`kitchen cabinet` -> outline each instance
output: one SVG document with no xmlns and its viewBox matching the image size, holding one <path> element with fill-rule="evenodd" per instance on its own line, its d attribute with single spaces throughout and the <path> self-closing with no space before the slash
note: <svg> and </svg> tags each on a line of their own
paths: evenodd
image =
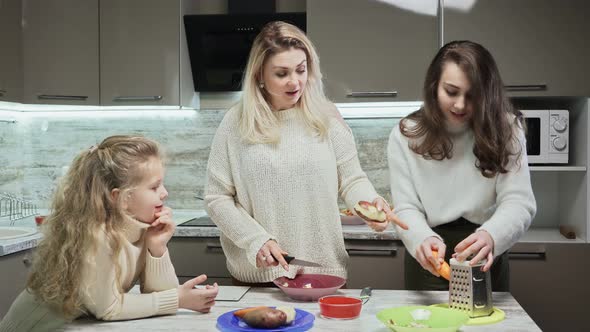
<svg viewBox="0 0 590 332">
<path fill-rule="evenodd" d="M 587 16 L 590 11 L 590 2 L 583 0 L 570 0 L 566 1 L 554 0 L 521 0 L 517 1 L 505 0 L 474 0 L 472 8 L 457 8 L 457 2 L 445 4 L 444 13 L 444 41 L 468 39 L 482 44 L 491 52 L 497 62 L 504 81 L 513 96 L 590 96 L 590 86 L 587 82 L 590 71 L 590 43 L 590 29 L 587 22 Z"/>
<path fill-rule="evenodd" d="M 32 250 L 27 250 L 0 257 L 0 285 L 0 319 L 6 314 L 12 303 L 16 298 L 25 288 L 32 257 L 31 258 Z"/>
<path fill-rule="evenodd" d="M 368 0 L 324 0 L 320 1 L 307 1 L 307 34 L 318 50 L 327 96 L 335 102 L 384 101 L 411 101 L 422 100 L 421 94 L 424 76 L 431 59 L 438 49 L 437 3 L 425 4 L 434 15 L 422 14 L 400 8 L 384 1 Z"/>
<path fill-rule="evenodd" d="M 23 5 L 23 79 L 24 85 L 23 102 L 33 104 L 62 104 L 95 105 L 99 103 L 99 60 L 98 0 L 27 0 Z"/>
<path fill-rule="evenodd" d="M 100 0 L 100 77 L 101 105 L 179 105 L 180 98 L 179 94 L 180 34 L 180 1 L 140 0 Z"/>
<path fill-rule="evenodd" d="M 587 278 L 590 273 L 590 266 L 587 262 L 590 255 L 590 244 L 516 244 L 509 254 L 510 260 L 510 292 L 543 331 L 587 331 L 588 307 L 587 302 L 590 297 L 590 285 Z"/>
<path fill-rule="evenodd" d="M 345 240 L 345 246 L 350 258 L 349 262 L 348 271 L 347 288 L 358 288 L 371 287 L 375 289 L 389 289 L 400 290 L 404 289 L 404 257 L 405 247 L 401 241 L 371 240 Z"/>
<path fill-rule="evenodd" d="M 0 101 L 20 102 L 22 98 L 22 32 L 21 25 L 22 9 L 21 0 L 5 0 L 0 2 L 0 40 L 2 40 L 2 50 L 0 53 Z"/>
<path fill-rule="evenodd" d="M 168 244 L 169 253 L 177 275 L 181 284 L 186 281 L 202 274 L 206 274 L 208 278 L 206 284 L 212 284 L 216 282 L 220 285 L 232 285 L 231 276 L 226 266 L 226 260 L 220 243 L 219 238 L 201 238 L 173 237 Z"/>
</svg>

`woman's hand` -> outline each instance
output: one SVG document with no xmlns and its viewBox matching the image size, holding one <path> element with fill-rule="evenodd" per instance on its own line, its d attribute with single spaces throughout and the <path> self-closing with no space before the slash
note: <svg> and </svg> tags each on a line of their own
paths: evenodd
<svg viewBox="0 0 590 332">
<path fill-rule="evenodd" d="M 472 255 L 476 255 L 470 261 L 470 265 L 472 266 L 476 264 L 481 260 L 485 258 L 488 260 L 481 271 L 485 272 L 489 270 L 493 262 L 494 257 L 493 256 L 494 242 L 490 234 L 484 230 L 480 230 L 470 235 L 458 244 L 455 248 L 455 252 L 452 256 L 459 261 L 463 261 Z"/>
<path fill-rule="evenodd" d="M 436 271 L 440 269 L 441 264 L 444 260 L 446 248 L 446 245 L 437 237 L 432 236 L 424 240 L 422 244 L 416 249 L 416 259 L 423 268 L 428 271 L 435 276 L 440 277 L 440 274 Z M 432 252 L 434 250 L 438 251 L 438 259 L 435 258 Z"/>
<path fill-rule="evenodd" d="M 257 267 L 265 267 L 276 266 L 280 264 L 286 271 L 289 271 L 289 267 L 283 256 L 289 254 L 281 249 L 279 245 L 273 240 L 268 240 L 260 249 L 257 254 L 256 259 Z"/>
<path fill-rule="evenodd" d="M 377 198 L 373 200 L 372 204 L 376 207 L 378 211 L 384 211 L 386 214 L 386 222 L 378 222 L 370 221 L 365 219 L 365 221 L 369 227 L 378 232 L 384 231 L 388 226 L 388 222 L 392 222 L 400 227 L 405 230 L 409 229 L 408 228 L 407 224 L 400 220 L 391 209 L 388 203 L 381 197 L 377 197 Z"/>
<path fill-rule="evenodd" d="M 179 308 L 187 309 L 204 313 L 209 313 L 211 308 L 215 303 L 215 299 L 219 290 L 217 283 L 213 285 L 206 285 L 204 289 L 197 289 L 195 286 L 204 282 L 208 279 L 206 275 L 201 275 L 188 281 L 178 287 L 178 298 Z"/>
<path fill-rule="evenodd" d="M 168 243 L 174 232 L 176 226 L 172 219 L 172 210 L 168 207 L 164 207 L 161 211 L 155 214 L 157 219 L 151 224 L 146 233 L 146 244 L 148 249 L 153 257 L 161 257 L 166 252 Z"/>
</svg>

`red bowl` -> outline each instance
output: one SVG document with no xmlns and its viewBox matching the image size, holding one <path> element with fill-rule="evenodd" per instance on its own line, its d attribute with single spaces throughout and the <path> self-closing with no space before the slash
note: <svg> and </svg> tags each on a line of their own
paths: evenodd
<svg viewBox="0 0 590 332">
<path fill-rule="evenodd" d="M 325 296 L 320 298 L 318 302 L 320 307 L 320 312 L 321 316 L 325 318 L 340 319 L 353 319 L 359 317 L 362 307 L 362 301 L 360 298 L 344 296 L 334 295 L 329 296 Z"/>
<path fill-rule="evenodd" d="M 333 294 L 346 283 L 346 279 L 339 277 L 330 275 L 318 274 L 301 274 L 292 279 L 285 277 L 279 277 L 273 281 L 287 296 L 293 299 L 301 301 L 317 301 L 320 297 Z"/>
</svg>

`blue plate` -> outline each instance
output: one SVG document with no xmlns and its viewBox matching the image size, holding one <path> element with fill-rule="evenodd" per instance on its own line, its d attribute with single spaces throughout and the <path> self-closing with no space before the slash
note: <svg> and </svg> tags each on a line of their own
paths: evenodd
<svg viewBox="0 0 590 332">
<path fill-rule="evenodd" d="M 295 319 L 291 324 L 282 326 L 275 329 L 262 329 L 250 327 L 240 318 L 233 315 L 236 310 L 227 312 L 218 317 L 217 322 L 217 327 L 221 332 L 238 331 L 248 332 L 253 331 L 287 331 L 296 332 L 309 330 L 313 325 L 315 317 L 312 313 L 299 309 L 295 309 L 296 313 Z"/>
</svg>

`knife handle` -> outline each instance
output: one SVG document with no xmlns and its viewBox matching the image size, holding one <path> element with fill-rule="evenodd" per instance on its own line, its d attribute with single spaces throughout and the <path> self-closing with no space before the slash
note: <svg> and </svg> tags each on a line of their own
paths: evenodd
<svg viewBox="0 0 590 332">
<path fill-rule="evenodd" d="M 283 257 L 288 264 L 294 259 L 296 258 L 288 255 L 283 255 Z"/>
</svg>

